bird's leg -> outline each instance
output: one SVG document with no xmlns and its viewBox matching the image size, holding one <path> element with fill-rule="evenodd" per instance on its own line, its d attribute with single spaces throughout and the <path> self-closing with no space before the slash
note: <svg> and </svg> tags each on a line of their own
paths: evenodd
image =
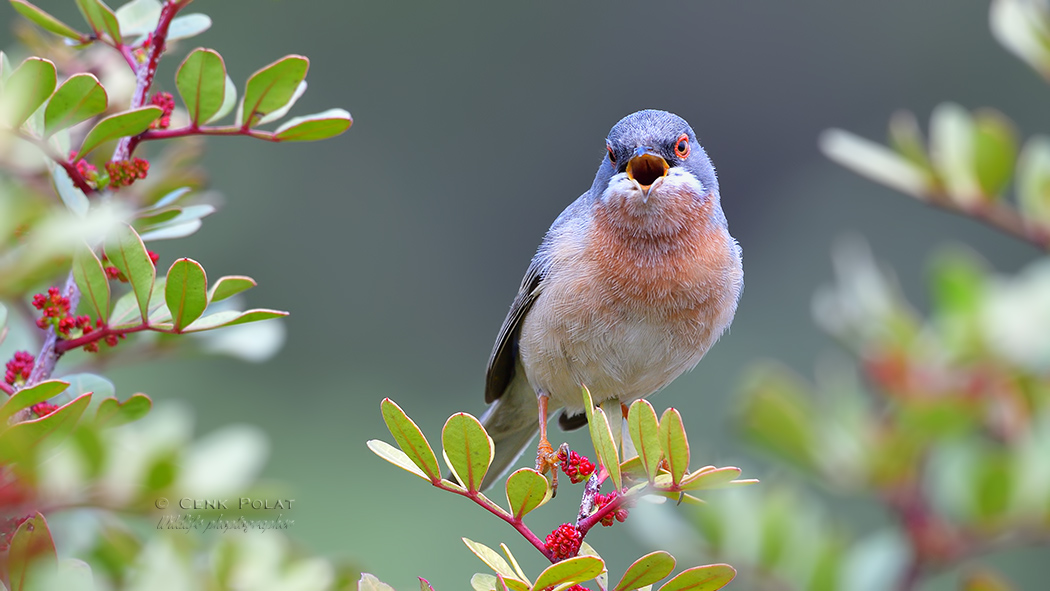
<svg viewBox="0 0 1050 591">
<path fill-rule="evenodd" d="M 558 474 L 557 465 L 557 456 L 547 437 L 547 418 L 549 395 L 545 392 L 541 390 L 538 394 L 538 414 L 540 433 L 540 438 L 537 450 L 536 466 L 536 470 L 542 474 L 546 474 L 549 468 L 552 472 L 552 495 L 556 494 Z"/>
</svg>

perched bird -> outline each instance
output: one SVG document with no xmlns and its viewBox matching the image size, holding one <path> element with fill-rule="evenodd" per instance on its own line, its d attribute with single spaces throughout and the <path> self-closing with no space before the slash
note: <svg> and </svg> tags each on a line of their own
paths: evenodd
<svg viewBox="0 0 1050 591">
<path fill-rule="evenodd" d="M 482 488 L 502 477 L 540 431 L 536 469 L 546 473 L 556 458 L 546 436 L 548 409 L 564 408 L 558 423 L 566 430 L 586 425 L 581 386 L 587 386 L 596 405 L 614 398 L 624 405 L 658 391 L 697 364 L 734 318 L 743 283 L 741 249 L 728 230 L 713 165 L 686 120 L 665 111 L 643 110 L 623 118 L 611 130 L 606 141 L 607 150 L 590 189 L 566 208 L 552 224 L 528 268 L 496 340 L 487 368 L 485 399 L 491 405 L 480 419 L 495 442 L 495 456 Z"/>
</svg>

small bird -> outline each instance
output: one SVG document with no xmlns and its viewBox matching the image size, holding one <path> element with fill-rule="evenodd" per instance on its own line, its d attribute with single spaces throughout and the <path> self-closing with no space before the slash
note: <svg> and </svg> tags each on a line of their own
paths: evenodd
<svg viewBox="0 0 1050 591">
<path fill-rule="evenodd" d="M 484 399 L 491 404 L 480 420 L 495 442 L 495 456 L 481 488 L 486 488 L 507 472 L 540 431 L 536 469 L 544 473 L 555 466 L 556 457 L 546 435 L 548 409 L 563 409 L 558 422 L 565 431 L 586 425 L 581 386 L 587 386 L 596 404 L 613 399 L 625 405 L 658 391 L 696 365 L 733 320 L 744 281 L 740 246 L 729 233 L 713 165 L 687 122 L 671 112 L 643 109 L 624 118 L 612 128 L 607 138 L 605 155 L 590 189 L 568 206 L 554 221 L 532 260 L 500 330 L 488 363 Z"/>
</svg>

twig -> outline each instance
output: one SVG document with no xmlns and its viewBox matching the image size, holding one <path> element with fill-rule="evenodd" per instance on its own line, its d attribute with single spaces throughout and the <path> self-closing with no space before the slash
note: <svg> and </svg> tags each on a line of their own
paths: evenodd
<svg viewBox="0 0 1050 591">
<path fill-rule="evenodd" d="M 91 187 L 73 164 L 59 154 L 55 153 L 49 144 L 44 140 L 19 130 L 15 132 L 17 137 L 32 144 L 42 151 L 47 157 L 63 168 L 76 186 L 87 195 L 97 192 L 96 188 Z"/>
<path fill-rule="evenodd" d="M 1043 250 L 1050 250 L 1050 228 L 1029 221 L 1013 208 L 999 203 L 993 203 L 983 202 L 968 206 L 958 203 L 943 193 L 928 194 L 924 202 L 946 211 L 979 220 L 1016 238 L 1030 243 Z"/>
<path fill-rule="evenodd" d="M 245 126 L 236 126 L 200 127 L 192 124 L 185 127 L 174 129 L 165 129 L 149 130 L 137 136 L 136 141 L 143 141 L 174 138 L 195 135 L 230 136 L 242 135 L 273 142 L 280 142 L 275 133 L 246 128 Z"/>
</svg>

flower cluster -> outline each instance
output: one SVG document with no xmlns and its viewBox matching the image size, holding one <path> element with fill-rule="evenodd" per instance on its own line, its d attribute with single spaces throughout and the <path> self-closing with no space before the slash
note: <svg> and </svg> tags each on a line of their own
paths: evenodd
<svg viewBox="0 0 1050 591">
<path fill-rule="evenodd" d="M 11 540 L 14 534 L 17 530 L 19 526 L 30 518 L 30 515 L 17 518 L 12 517 L 4 519 L 0 517 L 0 552 L 6 552 L 10 547 Z"/>
<path fill-rule="evenodd" d="M 39 417 L 41 418 L 50 414 L 59 408 L 57 405 L 51 404 L 45 401 L 31 406 L 31 410 Z"/>
<path fill-rule="evenodd" d="M 76 162 L 75 167 L 77 171 L 84 179 L 87 184 L 93 188 L 97 188 L 98 186 L 99 176 L 97 167 L 93 165 L 86 160 L 80 160 Z M 71 151 L 69 155 L 69 159 L 71 162 L 77 158 L 77 151 Z"/>
<path fill-rule="evenodd" d="M 151 104 L 159 107 L 163 110 L 163 114 L 150 125 L 150 129 L 167 129 L 170 125 L 170 120 L 172 112 L 175 106 L 175 102 L 171 93 L 165 92 L 158 92 L 153 95 L 151 99 Z"/>
<path fill-rule="evenodd" d="M 577 452 L 569 450 L 567 454 L 563 448 L 558 453 L 558 462 L 562 470 L 570 479 L 574 485 L 585 480 L 595 471 L 595 465 L 585 456 L 581 456 Z"/>
<path fill-rule="evenodd" d="M 629 512 L 626 508 L 621 507 L 616 510 L 603 517 L 600 522 L 603 526 L 608 527 L 613 525 L 614 521 L 624 522 L 628 516 Z M 595 511 L 599 510 L 604 506 L 617 499 L 617 494 L 614 490 L 606 495 L 596 494 L 594 498 L 594 503 Z"/>
<path fill-rule="evenodd" d="M 56 287 L 50 287 L 47 294 L 35 294 L 31 305 L 42 312 L 42 316 L 36 322 L 38 327 L 46 330 L 49 326 L 53 326 L 58 329 L 60 322 L 68 316 L 70 312 L 70 303 L 68 298 L 61 295 L 60 290 Z"/>
<path fill-rule="evenodd" d="M 22 386 L 28 379 L 32 370 L 35 360 L 34 356 L 27 352 L 23 351 L 16 352 L 11 360 L 7 362 L 6 367 L 5 380 L 7 384 L 14 386 Z"/>
<path fill-rule="evenodd" d="M 110 187 L 117 188 L 131 185 L 137 180 L 146 178 L 149 168 L 149 161 L 137 157 L 127 160 L 123 160 L 107 162 L 105 167 L 110 179 Z"/>
<path fill-rule="evenodd" d="M 565 523 L 554 530 L 545 538 L 545 547 L 552 552 L 555 560 L 563 560 L 575 556 L 578 552 L 582 542 L 582 537 L 579 531 L 571 524 Z"/>
</svg>

